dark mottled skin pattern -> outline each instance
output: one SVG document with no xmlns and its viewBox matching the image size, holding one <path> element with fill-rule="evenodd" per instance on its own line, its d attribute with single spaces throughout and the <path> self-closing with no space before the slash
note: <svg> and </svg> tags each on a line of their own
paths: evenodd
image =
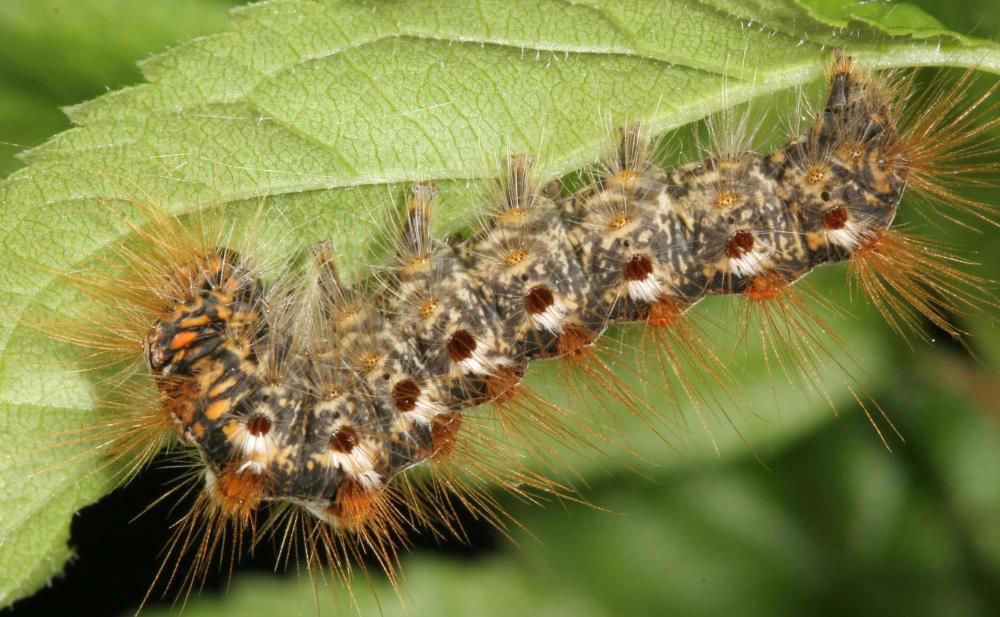
<svg viewBox="0 0 1000 617">
<path fill-rule="evenodd" d="M 435 418 L 488 401 L 501 374 L 516 383 L 530 360 L 555 355 L 561 335 L 571 325 L 598 334 L 610 323 L 645 319 L 654 303 L 670 301 L 687 309 L 707 294 L 742 293 L 761 277 L 792 283 L 817 265 L 847 259 L 870 232 L 886 229 L 892 220 L 906 180 L 888 172 L 880 154 L 897 139 L 882 94 L 871 80 L 857 78 L 847 60 L 839 59 L 832 72 L 829 101 L 809 130 L 772 154 L 730 153 L 665 171 L 631 155 L 590 186 L 566 198 L 531 186 L 526 157 L 513 158 L 501 201 L 485 229 L 458 246 L 437 242 L 428 236 L 431 188 L 415 187 L 394 273 L 382 294 L 356 305 L 344 299 L 329 302 L 324 310 L 325 334 L 313 334 L 315 347 L 305 352 L 270 319 L 260 284 L 230 259 L 200 261 L 202 282 L 150 331 L 147 358 L 165 393 L 195 391 L 196 405 L 176 405 L 179 432 L 215 473 L 238 464 L 243 473 L 265 474 L 265 499 L 294 501 L 320 513 L 336 502 L 338 490 L 347 479 L 373 492 L 403 470 L 433 456 Z M 254 437 L 253 426 L 268 428 Z"/>
</svg>

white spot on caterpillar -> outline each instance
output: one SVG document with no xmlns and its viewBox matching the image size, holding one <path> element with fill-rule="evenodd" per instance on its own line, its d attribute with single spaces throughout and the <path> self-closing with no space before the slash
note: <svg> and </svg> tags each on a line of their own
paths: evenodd
<svg viewBox="0 0 1000 617">
<path fill-rule="evenodd" d="M 828 243 L 834 244 L 852 252 L 860 246 L 863 235 L 863 231 L 858 224 L 851 220 L 847 220 L 842 228 L 834 230 L 826 230 Z"/>
<path fill-rule="evenodd" d="M 383 484 L 381 474 L 373 470 L 369 470 L 354 477 L 361 487 L 366 491 L 373 491 L 380 488 Z"/>
<path fill-rule="evenodd" d="M 473 374 L 487 376 L 495 373 L 498 365 L 503 365 L 509 363 L 504 359 L 500 359 L 495 362 L 479 352 L 483 346 L 477 343 L 475 347 L 467 358 L 461 360 L 458 364 L 464 374 Z"/>
<path fill-rule="evenodd" d="M 627 285 L 629 297 L 633 300 L 648 303 L 654 302 L 663 295 L 663 288 L 653 275 L 647 275 L 644 279 L 640 280 L 628 281 Z"/>
<path fill-rule="evenodd" d="M 259 475 L 263 473 L 264 469 L 264 465 L 257 461 L 252 460 L 244 462 L 237 470 L 236 473 L 239 474 L 245 471 L 249 471 L 255 475 Z"/>
<path fill-rule="evenodd" d="M 274 439 L 268 434 L 254 435 L 244 427 L 239 430 L 237 436 L 238 446 L 245 456 L 256 460 L 269 459 L 274 445 Z"/>
<path fill-rule="evenodd" d="M 270 432 L 270 420 L 266 420 L 266 427 L 263 432 L 256 434 L 249 423 L 237 422 L 236 429 L 230 436 L 230 440 L 246 460 L 237 470 L 237 474 L 247 470 L 257 475 L 261 474 L 276 454 L 275 441 Z"/>
<path fill-rule="evenodd" d="M 772 262 L 770 255 L 762 251 L 750 251 L 742 254 L 738 257 L 734 258 L 729 258 L 728 262 L 730 271 L 733 275 L 741 277 L 752 277 L 767 271 L 771 268 Z"/>
<path fill-rule="evenodd" d="M 403 413 L 407 419 L 418 424 L 427 425 L 431 423 L 435 417 L 448 410 L 438 402 L 433 401 L 422 391 L 416 400 L 414 409 Z"/>
<path fill-rule="evenodd" d="M 563 325 L 567 316 L 568 311 L 564 303 L 557 296 L 551 305 L 548 306 L 543 312 L 531 315 L 532 320 L 537 328 L 542 329 L 554 334 L 560 334 L 563 329 Z"/>
<path fill-rule="evenodd" d="M 474 350 L 469 357 L 459 362 L 459 365 L 463 373 L 469 374 L 488 375 L 492 372 L 492 365 L 487 359 Z"/>
<path fill-rule="evenodd" d="M 381 484 L 381 476 L 374 469 L 374 463 L 375 447 L 367 441 L 358 441 L 348 453 L 331 449 L 328 454 L 331 465 L 338 467 L 345 473 L 354 478 L 364 486 L 366 482 L 375 482 L 377 486 Z"/>
</svg>

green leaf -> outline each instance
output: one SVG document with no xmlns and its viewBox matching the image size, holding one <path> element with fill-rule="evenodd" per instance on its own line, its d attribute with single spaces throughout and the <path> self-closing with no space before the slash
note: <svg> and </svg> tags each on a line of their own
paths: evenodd
<svg viewBox="0 0 1000 617">
<path fill-rule="evenodd" d="M 69 350 L 25 326 L 40 312 L 73 313 L 82 302 L 51 273 L 87 262 L 123 240 L 129 229 L 109 216 L 103 201 L 148 196 L 179 213 L 222 204 L 232 219 L 245 219 L 264 195 L 268 219 L 260 237 L 268 254 L 290 253 L 330 236 L 344 268 L 356 274 L 368 268 L 388 204 L 409 182 L 433 180 L 443 191 L 436 228 L 442 235 L 470 224 L 483 209 L 481 180 L 496 175 L 497 160 L 508 151 L 533 153 L 543 177 L 560 176 L 596 160 L 612 127 L 637 119 L 660 133 L 748 100 L 775 105 L 781 90 L 814 83 L 830 63 L 830 45 L 843 45 L 861 61 L 875 66 L 950 65 L 1000 72 L 1000 46 L 940 32 L 893 38 L 900 28 L 933 28 L 920 19 L 882 24 L 878 14 L 842 33 L 831 29 L 826 12 L 813 14 L 792 1 L 742 1 L 477 0 L 385 2 L 277 0 L 236 9 L 229 32 L 192 40 L 140 64 L 146 83 L 107 94 L 67 110 L 75 126 L 22 156 L 27 165 L 0 184 L 0 296 L 8 305 L 0 336 L 0 449 L 9 455 L 0 465 L 0 604 L 28 594 L 59 569 L 69 551 L 64 544 L 72 512 L 109 491 L 109 477 L 92 460 L 49 445 L 93 418 L 101 382 L 68 363 Z M 770 415 L 764 367 L 757 363 L 746 377 L 763 416 L 736 419 L 750 444 L 763 450 L 830 417 L 828 409 L 814 402 L 801 411 Z M 622 430 L 651 463 L 693 462 L 715 453 L 695 419 L 683 418 L 681 438 L 699 442 L 677 454 L 638 421 L 622 419 Z M 883 344 L 868 321 L 842 327 L 842 336 L 875 375 Z M 717 432 L 726 453 L 746 451 L 723 419 Z M 796 387 L 777 384 L 773 396 L 785 406 Z M 608 463 L 583 460 L 583 474 L 595 473 Z M 44 267 L 25 272 L 25 258 Z"/>
<path fill-rule="evenodd" d="M 803 6 L 812 18 L 836 28 L 846 28 L 854 21 L 863 23 L 895 36 L 912 36 L 916 38 L 947 36 L 966 41 L 970 40 L 947 30 L 939 21 L 916 6 L 898 3 L 861 3 L 851 0 L 799 0 L 799 4 Z"/>
</svg>

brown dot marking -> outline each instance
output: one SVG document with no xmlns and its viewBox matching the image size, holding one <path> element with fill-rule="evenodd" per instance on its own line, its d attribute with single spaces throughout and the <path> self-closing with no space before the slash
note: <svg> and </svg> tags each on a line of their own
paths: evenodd
<svg viewBox="0 0 1000 617">
<path fill-rule="evenodd" d="M 653 271 L 653 265 L 651 260 L 646 255 L 638 255 L 631 258 L 624 267 L 623 274 L 626 281 L 641 281 L 646 279 Z"/>
<path fill-rule="evenodd" d="M 422 319 L 428 319 L 433 315 L 437 308 L 439 304 L 437 300 L 432 298 L 427 300 L 419 307 L 418 312 Z"/>
<path fill-rule="evenodd" d="M 848 219 L 848 212 L 844 207 L 840 206 L 831 210 L 824 215 L 822 220 L 823 224 L 827 229 L 834 230 L 838 230 L 844 228 Z"/>
<path fill-rule="evenodd" d="M 619 230 L 626 226 L 630 221 L 629 217 L 623 214 L 620 214 L 613 217 L 609 223 L 609 227 L 614 230 Z"/>
<path fill-rule="evenodd" d="M 353 428 L 349 426 L 342 426 L 330 439 L 329 445 L 331 449 L 338 453 L 349 454 L 358 443 L 358 438 L 357 431 Z"/>
<path fill-rule="evenodd" d="M 265 435 L 270 431 L 272 424 L 269 418 L 264 415 L 259 413 L 255 413 L 248 418 L 246 425 L 246 429 L 252 436 L 257 437 Z"/>
<path fill-rule="evenodd" d="M 752 250 L 754 245 L 754 237 L 751 231 L 742 230 L 731 236 L 726 245 L 726 253 L 727 257 L 735 259 Z"/>
<path fill-rule="evenodd" d="M 715 203 L 716 207 L 722 209 L 728 208 L 736 204 L 740 198 L 739 193 L 733 192 L 725 192 L 719 194 L 716 198 Z"/>
<path fill-rule="evenodd" d="M 825 180 L 827 173 L 825 166 L 819 165 L 813 165 L 808 169 L 805 180 L 809 184 L 820 184 Z"/>
<path fill-rule="evenodd" d="M 454 413 L 446 413 L 435 417 L 431 429 L 431 440 L 433 452 L 432 458 L 439 460 L 449 455 L 454 450 L 458 434 L 461 427 L 462 419 L 461 415 Z"/>
<path fill-rule="evenodd" d="M 544 285 L 537 285 L 531 289 L 524 299 L 525 308 L 529 314 L 534 315 L 544 313 L 555 301 L 554 295 L 550 289 Z"/>
<path fill-rule="evenodd" d="M 516 249 L 508 252 L 505 259 L 507 266 L 512 267 L 517 265 L 521 263 L 527 256 L 527 252 L 521 249 Z"/>
<path fill-rule="evenodd" d="M 338 487 L 334 505 L 327 508 L 327 512 L 333 517 L 339 525 L 349 529 L 357 529 L 365 525 L 369 520 L 375 508 L 378 497 L 377 491 L 368 491 L 355 480 L 350 478 L 345 478 Z"/>
<path fill-rule="evenodd" d="M 470 357 L 476 349 L 476 341 L 471 334 L 464 330 L 460 329 L 453 333 L 447 344 L 447 350 L 453 361 L 460 362 Z"/>
<path fill-rule="evenodd" d="M 392 395 L 395 406 L 400 412 L 408 412 L 413 410 L 421 393 L 420 387 L 412 380 L 406 379 L 396 384 L 392 391 Z"/>
</svg>

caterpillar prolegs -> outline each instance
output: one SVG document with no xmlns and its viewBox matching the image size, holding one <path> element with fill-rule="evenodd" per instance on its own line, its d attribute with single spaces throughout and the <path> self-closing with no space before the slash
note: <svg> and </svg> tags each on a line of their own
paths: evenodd
<svg viewBox="0 0 1000 617">
<path fill-rule="evenodd" d="M 98 351 L 141 350 L 159 392 L 157 404 L 136 408 L 101 437 L 121 456 L 153 454 L 167 436 L 195 454 L 204 470 L 204 486 L 196 509 L 182 520 L 172 553 L 194 552 L 194 573 L 207 567 L 229 530 L 252 539 L 271 523 L 257 520 L 257 512 L 270 505 L 307 515 L 310 539 L 343 570 L 343 558 L 370 551 L 391 572 L 398 538 L 410 526 L 450 520 L 450 507 L 440 495 L 454 489 L 470 507 L 498 520 L 490 495 L 463 481 L 460 471 L 527 496 L 537 491 L 573 498 L 571 489 L 504 456 L 504 443 L 475 444 L 479 436 L 466 410 L 493 402 L 502 422 L 532 421 L 556 436 L 586 442 L 599 433 L 528 390 L 521 380 L 533 361 L 567 362 L 642 414 L 656 406 L 607 373 L 593 349 L 609 324 L 640 322 L 652 331 L 684 329 L 687 311 L 709 294 L 740 295 L 752 306 L 776 307 L 780 317 L 795 302 L 791 285 L 818 265 L 849 261 L 860 285 L 894 325 L 904 327 L 923 317 L 956 336 L 949 315 L 984 303 L 982 282 L 955 269 L 951 257 L 891 228 L 905 187 L 948 198 L 948 187 L 936 181 L 948 156 L 970 157 L 969 141 L 1000 122 L 987 108 L 954 115 L 919 113 L 908 127 L 900 118 L 901 85 L 856 69 L 849 58 L 838 55 L 829 73 L 826 101 L 806 130 L 782 148 L 765 155 L 743 150 L 715 152 L 707 159 L 664 171 L 649 161 L 643 126 L 622 127 L 617 147 L 588 185 L 567 195 L 558 183 L 537 185 L 529 156 L 512 156 L 483 229 L 464 239 L 438 240 L 429 234 L 436 190 L 429 184 L 414 185 L 395 230 L 395 263 L 354 287 L 343 283 L 329 245 L 316 245 L 300 290 L 265 285 L 251 247 L 213 244 L 211 234 L 193 233 L 188 222 L 148 210 L 137 230 L 149 252 L 121 251 L 132 277 L 96 285 L 94 297 L 113 296 L 112 323 L 100 324 L 112 341 L 87 333 L 66 337 Z M 433 470 L 430 483 L 422 487 L 408 478 L 422 462 Z M 725 371 L 724 363 L 708 357 L 709 371 Z M 991 219 L 977 204 L 959 203 Z M 975 174 L 975 162 L 959 170 Z M 468 441 L 481 447 L 464 453 Z"/>
</svg>

